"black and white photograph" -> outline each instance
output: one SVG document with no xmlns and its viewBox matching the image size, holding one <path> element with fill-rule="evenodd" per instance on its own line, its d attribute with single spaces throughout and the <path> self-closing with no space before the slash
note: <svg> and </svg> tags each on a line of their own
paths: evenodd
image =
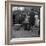
<svg viewBox="0 0 46 46">
<path fill-rule="evenodd" d="M 26 44 L 30 43 L 28 44 L 33 43 L 40 43 L 45 42 L 45 3 L 41 2 L 28 2 L 14 1 L 10 1 L 12 2 L 9 1 L 7 2 L 6 3 L 6 11 L 5 22 L 6 20 L 5 26 L 6 32 L 5 30 L 6 35 L 5 36 L 6 40 L 6 44 L 12 45 L 15 44 Z"/>
<path fill-rule="evenodd" d="M 40 37 L 40 7 L 38 6 L 12 6 L 12 38 L 22 38 L 35 37 Z"/>
</svg>

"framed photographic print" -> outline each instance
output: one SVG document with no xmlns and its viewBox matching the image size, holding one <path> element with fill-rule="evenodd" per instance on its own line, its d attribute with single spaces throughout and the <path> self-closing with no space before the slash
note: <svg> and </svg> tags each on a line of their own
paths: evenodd
<svg viewBox="0 0 46 46">
<path fill-rule="evenodd" d="M 34 43 L 38 43 L 42 42 L 40 43 L 45 42 L 45 3 L 39 2 L 27 2 L 13 1 L 7 1 L 6 4 L 6 9 L 5 7 L 6 11 L 5 22 L 5 29 L 6 29 L 5 33 L 6 31 L 5 36 L 6 34 L 5 38 L 7 38 L 5 40 L 6 44 L 13 44 L 11 45 L 16 44 L 25 44 Z"/>
</svg>

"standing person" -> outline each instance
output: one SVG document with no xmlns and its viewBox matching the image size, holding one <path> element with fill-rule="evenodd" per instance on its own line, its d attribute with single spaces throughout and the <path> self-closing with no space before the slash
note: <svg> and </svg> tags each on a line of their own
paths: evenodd
<svg viewBox="0 0 46 46">
<path fill-rule="evenodd" d="M 24 30 L 28 30 L 29 18 L 31 16 L 28 16 L 27 13 L 24 21 L 23 20 Z"/>
<path fill-rule="evenodd" d="M 40 35 L 40 20 L 38 16 L 39 15 L 35 15 L 35 27 L 38 28 L 38 35 Z"/>
<path fill-rule="evenodd" d="M 35 15 L 35 26 L 38 27 L 39 27 L 39 20 L 38 15 Z"/>
</svg>

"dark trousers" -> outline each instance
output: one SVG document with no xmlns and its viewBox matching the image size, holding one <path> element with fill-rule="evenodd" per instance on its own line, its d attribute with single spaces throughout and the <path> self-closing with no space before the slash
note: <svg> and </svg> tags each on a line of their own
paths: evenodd
<svg viewBox="0 0 46 46">
<path fill-rule="evenodd" d="M 24 26 L 24 30 L 28 30 L 29 32 L 30 28 L 30 24 L 28 23 L 24 23 L 23 26 Z"/>
</svg>

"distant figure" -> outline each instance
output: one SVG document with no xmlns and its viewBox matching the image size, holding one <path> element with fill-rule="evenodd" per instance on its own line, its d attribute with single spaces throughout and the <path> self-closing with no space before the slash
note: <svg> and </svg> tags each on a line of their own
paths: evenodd
<svg viewBox="0 0 46 46">
<path fill-rule="evenodd" d="M 28 30 L 29 22 L 29 20 L 30 16 L 26 15 L 24 22 L 23 20 L 24 30 Z"/>
<path fill-rule="evenodd" d="M 40 34 L 40 21 L 37 14 L 36 16 L 35 14 L 35 27 L 39 28 L 38 33 L 39 36 Z"/>
<path fill-rule="evenodd" d="M 35 15 L 35 26 L 39 27 L 39 20 L 38 15 Z"/>
</svg>

